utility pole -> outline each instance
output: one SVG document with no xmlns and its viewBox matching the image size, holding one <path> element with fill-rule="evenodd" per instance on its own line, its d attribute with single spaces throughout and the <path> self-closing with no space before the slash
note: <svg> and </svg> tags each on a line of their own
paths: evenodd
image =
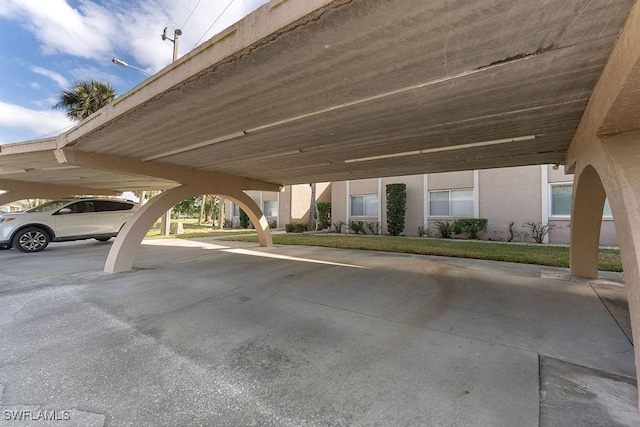
<svg viewBox="0 0 640 427">
<path fill-rule="evenodd" d="M 178 48 L 179 44 L 178 41 L 180 35 L 181 37 L 182 33 L 183 32 L 179 29 L 175 29 L 174 32 L 174 38 L 172 39 L 167 36 L 167 32 L 168 28 L 166 27 L 165 27 L 161 36 L 162 40 L 168 40 L 172 42 L 173 44 L 173 62 L 175 62 L 178 58 Z"/>
<path fill-rule="evenodd" d="M 178 57 L 178 40 L 180 35 L 182 35 L 182 31 L 179 29 L 174 29 L 174 39 L 167 37 L 167 32 L 168 28 L 165 27 L 161 36 L 162 40 L 170 40 L 173 44 L 173 53 L 172 62 L 177 61 Z M 171 213 L 172 209 L 170 209 L 162 216 L 161 223 L 161 235 L 169 235 L 170 231 Z"/>
</svg>

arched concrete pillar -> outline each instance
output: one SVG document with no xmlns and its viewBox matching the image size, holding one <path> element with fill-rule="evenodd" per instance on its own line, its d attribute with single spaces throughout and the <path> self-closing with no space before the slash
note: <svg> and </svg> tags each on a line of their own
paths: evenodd
<svg viewBox="0 0 640 427">
<path fill-rule="evenodd" d="M 572 203 L 572 211 L 570 235 L 571 244 L 570 256 L 571 276 L 586 278 L 597 278 L 598 272 L 598 256 L 601 224 L 604 204 L 606 197 L 605 191 L 599 175 L 593 166 L 587 165 L 574 179 L 574 193 Z"/>
<path fill-rule="evenodd" d="M 21 200 L 28 198 L 25 194 L 13 192 L 5 192 L 7 193 L 0 194 L 0 206 L 2 206 L 16 201 Z"/>
<path fill-rule="evenodd" d="M 153 198 L 139 209 L 136 213 L 125 225 L 118 235 L 107 256 L 104 271 L 110 273 L 122 272 L 131 270 L 138 249 L 147 232 L 159 217 L 176 204 L 187 198 L 202 194 L 218 194 L 230 199 L 240 205 L 250 218 L 257 232 L 261 246 L 272 246 L 272 241 L 268 223 L 259 206 L 247 195 L 239 189 L 224 188 L 224 185 L 213 185 L 203 186 L 183 185 L 166 191 Z"/>
<path fill-rule="evenodd" d="M 593 236 L 600 231 L 594 217 L 596 211 L 603 212 L 600 207 L 603 187 L 609 199 L 621 254 L 634 342 L 640 344 L 640 130 L 614 136 L 585 138 L 572 147 L 571 158 L 575 160 L 574 174 L 577 178 L 578 186 L 572 212 L 571 255 L 571 274 L 580 277 L 594 277 L 598 273 L 590 270 L 586 263 L 595 263 L 593 258 L 597 251 L 593 249 Z M 640 372 L 640 352 L 635 351 L 636 372 Z M 589 225 L 598 229 L 572 230 L 576 225 L 581 228 Z M 582 198 L 595 197 L 595 201 L 586 201 Z M 586 252 L 579 245 L 590 245 Z M 585 260 L 579 259 L 579 253 L 584 253 Z M 586 209 L 586 213 L 581 211 L 581 207 Z M 580 231 L 587 235 L 582 237 Z"/>
</svg>

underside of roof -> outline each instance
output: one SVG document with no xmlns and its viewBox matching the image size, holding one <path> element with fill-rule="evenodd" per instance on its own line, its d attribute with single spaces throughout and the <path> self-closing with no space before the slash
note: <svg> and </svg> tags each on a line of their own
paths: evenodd
<svg viewBox="0 0 640 427">
<path fill-rule="evenodd" d="M 137 87 L 56 140 L 20 145 L 0 147 L 0 178 L 121 189 L 169 188 L 178 184 L 169 180 L 57 164 L 52 147 L 124 157 L 234 175 L 268 183 L 289 184 L 562 162 L 591 95 L 632 5 L 632 0 L 591 1 L 505 0 L 444 1 L 319 0 L 309 1 L 270 2 Z"/>
</svg>

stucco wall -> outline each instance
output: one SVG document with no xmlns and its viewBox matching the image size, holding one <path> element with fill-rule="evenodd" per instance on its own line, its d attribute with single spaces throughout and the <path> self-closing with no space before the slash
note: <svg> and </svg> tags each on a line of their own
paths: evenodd
<svg viewBox="0 0 640 427">
<path fill-rule="evenodd" d="M 378 194 L 378 182 L 377 178 L 375 179 L 355 180 L 349 181 L 350 195 Z"/>
<path fill-rule="evenodd" d="M 428 177 L 428 182 L 429 190 L 441 190 L 467 188 L 473 188 L 474 182 L 473 171 L 463 171 L 461 172 L 453 172 L 429 174 Z"/>
<path fill-rule="evenodd" d="M 332 223 L 335 223 L 339 221 L 347 222 L 346 213 L 346 181 L 341 181 L 339 182 L 333 182 L 331 188 L 332 217 Z"/>
<path fill-rule="evenodd" d="M 516 231 L 521 232 L 525 230 L 521 226 L 527 222 L 540 222 L 542 218 L 542 207 L 541 170 L 540 166 L 527 166 L 521 167 L 479 170 L 479 217 L 488 219 L 488 230 L 484 238 L 495 240 L 507 240 L 507 233 L 509 222 L 514 220 Z"/>
</svg>

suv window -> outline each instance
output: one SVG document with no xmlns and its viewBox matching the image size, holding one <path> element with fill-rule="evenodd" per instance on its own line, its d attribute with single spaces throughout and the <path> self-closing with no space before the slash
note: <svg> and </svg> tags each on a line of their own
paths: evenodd
<svg viewBox="0 0 640 427">
<path fill-rule="evenodd" d="M 93 202 L 80 201 L 67 206 L 71 211 L 71 213 L 75 214 L 84 213 L 90 213 L 94 211 L 93 206 Z"/>
<path fill-rule="evenodd" d="M 130 210 L 133 208 L 133 204 L 115 201 L 102 200 L 104 201 L 93 201 L 95 212 L 116 211 Z"/>
</svg>

